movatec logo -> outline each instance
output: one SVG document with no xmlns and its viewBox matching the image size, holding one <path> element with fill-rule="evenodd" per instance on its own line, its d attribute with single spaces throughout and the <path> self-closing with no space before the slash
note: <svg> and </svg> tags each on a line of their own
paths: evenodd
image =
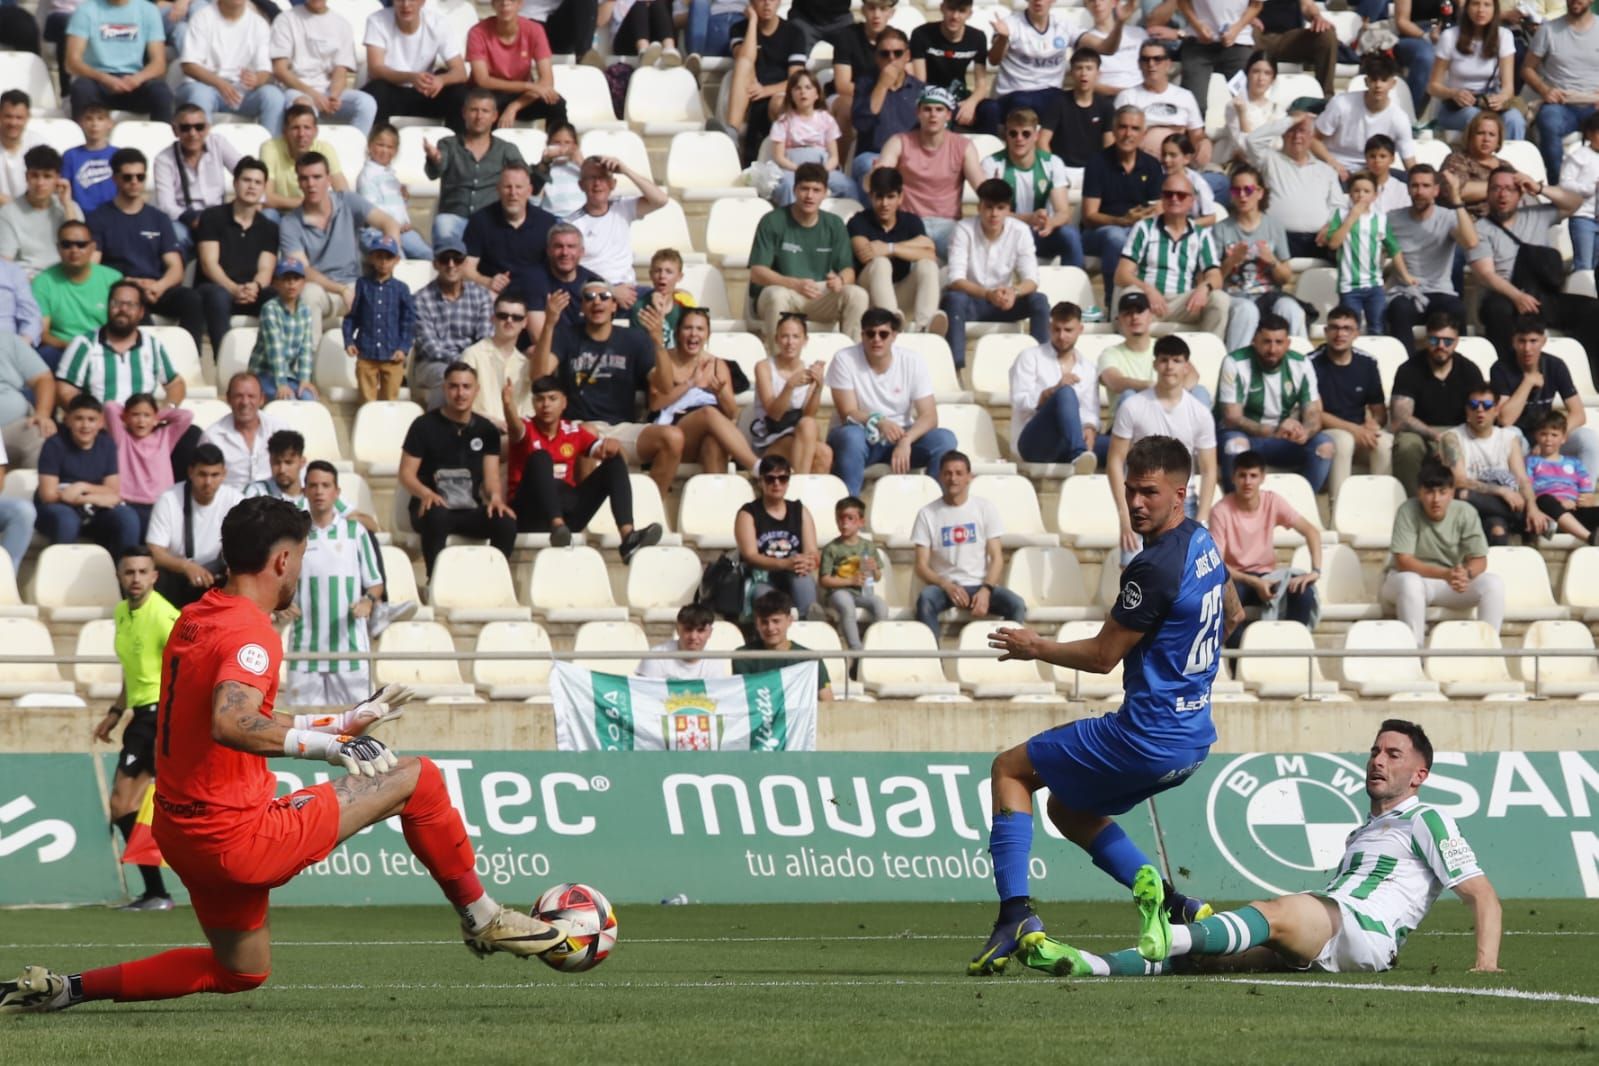
<svg viewBox="0 0 1599 1066">
<path fill-rule="evenodd" d="M 1211 786 L 1207 803 L 1209 833 L 1225 859 L 1245 878 L 1275 896 L 1323 887 L 1341 857 L 1348 834 L 1364 822 L 1364 770 L 1352 762 L 1330 754 L 1250 754 L 1237 757 L 1223 767 Z"/>
</svg>

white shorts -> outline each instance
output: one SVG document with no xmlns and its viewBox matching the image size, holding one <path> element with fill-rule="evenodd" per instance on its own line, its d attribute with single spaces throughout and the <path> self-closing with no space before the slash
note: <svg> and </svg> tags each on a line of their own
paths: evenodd
<svg viewBox="0 0 1599 1066">
<path fill-rule="evenodd" d="M 329 671 L 325 672 L 289 671 L 289 698 L 286 702 L 287 706 L 346 709 L 372 695 L 372 686 L 366 669 L 354 671 Z"/>
<path fill-rule="evenodd" d="M 1310 969 L 1329 973 L 1383 972 L 1392 968 L 1397 958 L 1398 944 L 1387 931 L 1369 928 L 1362 924 L 1362 917 L 1341 900 L 1332 900 L 1338 903 L 1341 917 L 1340 929 L 1329 941 L 1311 964 Z"/>
<path fill-rule="evenodd" d="M 583 423 L 589 431 L 602 438 L 615 438 L 622 444 L 624 461 L 631 467 L 638 467 L 641 462 L 638 447 L 640 435 L 653 424 L 642 423 L 624 423 L 616 424 L 594 421 Z"/>
</svg>

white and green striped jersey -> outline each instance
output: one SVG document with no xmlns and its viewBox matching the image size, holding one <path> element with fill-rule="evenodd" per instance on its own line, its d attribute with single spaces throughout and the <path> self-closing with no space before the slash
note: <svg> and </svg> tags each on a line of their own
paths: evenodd
<svg viewBox="0 0 1599 1066">
<path fill-rule="evenodd" d="M 1384 251 L 1390 257 L 1399 251 L 1399 246 L 1389 229 L 1387 215 L 1377 211 L 1370 211 L 1354 221 L 1339 250 L 1337 283 L 1339 292 L 1344 293 L 1360 289 L 1383 286 Z M 1329 224 L 1333 231 L 1342 225 L 1341 212 L 1335 209 Z"/>
<path fill-rule="evenodd" d="M 1363 928 L 1388 935 L 1401 947 L 1409 933 L 1419 926 L 1441 891 L 1483 874 L 1473 852 L 1452 819 L 1413 796 L 1382 815 L 1371 818 L 1349 835 L 1337 873 L 1322 895 L 1336 899 L 1357 915 Z"/>
<path fill-rule="evenodd" d="M 1140 280 L 1155 287 L 1164 296 L 1170 298 L 1190 291 L 1199 284 L 1203 272 L 1220 264 L 1209 229 L 1200 229 L 1187 221 L 1185 232 L 1175 238 L 1167 231 L 1160 216 L 1140 220 L 1134 225 L 1123 248 L 1122 256 L 1134 262 Z"/>
<path fill-rule="evenodd" d="M 300 616 L 290 630 L 290 651 L 333 653 L 347 651 L 366 653 L 370 645 L 366 620 L 352 617 L 351 610 L 365 591 L 381 582 L 372 541 L 354 519 L 334 517 L 326 527 L 311 526 L 302 564 L 297 599 Z M 367 667 L 364 659 L 291 663 L 291 671 L 364 671 Z"/>
<path fill-rule="evenodd" d="M 161 342 L 144 327 L 138 327 L 136 345 L 125 353 L 119 353 L 106 344 L 105 329 L 80 336 L 71 341 L 63 354 L 56 376 L 104 402 L 125 403 L 131 396 L 142 393 L 156 394 L 165 384 L 178 376 L 169 355 Z"/>
</svg>

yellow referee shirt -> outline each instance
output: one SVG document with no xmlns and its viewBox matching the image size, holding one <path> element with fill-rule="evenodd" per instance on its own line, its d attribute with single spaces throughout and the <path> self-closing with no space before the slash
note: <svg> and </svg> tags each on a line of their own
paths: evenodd
<svg viewBox="0 0 1599 1066">
<path fill-rule="evenodd" d="M 179 615 L 179 611 L 157 591 L 152 590 L 141 607 L 134 612 L 126 599 L 117 604 L 114 615 L 115 633 L 115 651 L 123 669 L 127 704 L 130 708 L 154 704 L 159 700 L 163 651 L 169 635 Z"/>
</svg>

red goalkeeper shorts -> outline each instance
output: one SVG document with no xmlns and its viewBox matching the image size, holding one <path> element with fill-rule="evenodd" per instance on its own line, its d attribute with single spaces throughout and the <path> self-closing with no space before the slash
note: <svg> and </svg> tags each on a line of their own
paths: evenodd
<svg viewBox="0 0 1599 1066">
<path fill-rule="evenodd" d="M 187 886 L 197 918 L 203 927 L 246 931 L 260 928 L 266 921 L 270 889 L 286 883 L 306 867 L 325 858 L 337 843 L 340 814 L 338 800 L 331 783 L 322 783 L 276 799 L 264 808 L 246 843 L 222 852 L 201 852 L 189 847 L 186 839 L 156 818 L 155 834 L 164 858 Z"/>
</svg>

